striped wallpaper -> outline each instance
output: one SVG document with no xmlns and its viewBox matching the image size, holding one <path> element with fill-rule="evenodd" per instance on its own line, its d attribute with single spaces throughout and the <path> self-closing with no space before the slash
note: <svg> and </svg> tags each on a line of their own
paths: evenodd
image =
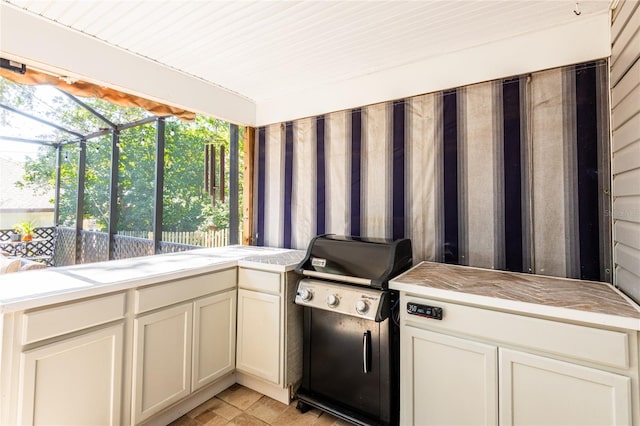
<svg viewBox="0 0 640 426">
<path fill-rule="evenodd" d="M 255 242 L 260 245 L 305 249 L 313 235 L 325 233 L 412 239 L 415 261 L 428 260 L 506 270 L 576 278 L 610 281 L 611 257 L 609 179 L 609 148 L 607 110 L 607 61 L 598 61 L 453 89 L 260 128 L 256 131 L 255 182 Z"/>
</svg>

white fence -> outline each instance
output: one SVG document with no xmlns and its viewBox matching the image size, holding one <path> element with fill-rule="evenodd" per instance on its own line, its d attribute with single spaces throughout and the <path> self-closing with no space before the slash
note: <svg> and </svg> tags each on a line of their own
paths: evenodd
<svg viewBox="0 0 640 426">
<path fill-rule="evenodd" d="M 229 229 L 201 232 L 200 231 L 188 232 L 162 232 L 161 242 L 169 242 L 206 247 L 219 247 L 229 245 Z M 118 235 L 141 238 L 153 240 L 153 232 L 139 231 L 118 231 Z M 241 229 L 239 229 L 238 242 L 242 241 Z"/>
</svg>

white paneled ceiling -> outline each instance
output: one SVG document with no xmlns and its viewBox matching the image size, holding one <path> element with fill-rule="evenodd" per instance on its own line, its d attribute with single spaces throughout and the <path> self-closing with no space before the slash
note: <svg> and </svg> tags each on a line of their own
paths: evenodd
<svg viewBox="0 0 640 426">
<path fill-rule="evenodd" d="M 535 1 L 516 0 L 498 1 L 224 1 L 168 0 L 139 1 L 132 0 L 2 0 L 19 8 L 177 70 L 226 88 L 258 103 L 277 97 L 356 78 L 406 65 L 433 57 L 571 23 L 587 16 L 606 13 L 610 1 L 573 1 L 557 0 Z M 574 12 L 578 6 L 580 17 Z"/>
</svg>

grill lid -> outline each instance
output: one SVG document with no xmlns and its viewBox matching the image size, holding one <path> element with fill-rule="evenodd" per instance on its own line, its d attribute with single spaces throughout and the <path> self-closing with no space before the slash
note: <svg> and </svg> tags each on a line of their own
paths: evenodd
<svg viewBox="0 0 640 426">
<path fill-rule="evenodd" d="M 377 288 L 386 289 L 388 280 L 410 268 L 412 264 L 412 248 L 410 239 L 400 239 L 396 240 L 367 238 L 351 236 L 340 236 L 332 234 L 327 234 L 314 237 L 309 244 L 306 256 L 296 269 L 299 274 L 336 281 L 362 285 Z"/>
</svg>

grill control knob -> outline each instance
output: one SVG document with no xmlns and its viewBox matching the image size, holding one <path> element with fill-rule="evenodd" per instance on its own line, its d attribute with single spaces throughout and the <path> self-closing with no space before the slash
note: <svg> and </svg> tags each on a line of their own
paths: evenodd
<svg viewBox="0 0 640 426">
<path fill-rule="evenodd" d="M 358 313 L 363 315 L 367 313 L 369 309 L 369 303 L 363 300 L 360 300 L 356 302 L 356 306 L 355 308 Z"/>
<path fill-rule="evenodd" d="M 328 306 L 330 307 L 334 307 L 338 306 L 339 302 L 339 301 L 338 297 L 334 294 L 332 294 L 328 296 L 326 300 Z"/>
<path fill-rule="evenodd" d="M 302 300 L 302 301 L 307 302 L 311 301 L 313 297 L 313 293 L 308 289 L 304 288 L 300 290 L 298 294 Z"/>
</svg>

